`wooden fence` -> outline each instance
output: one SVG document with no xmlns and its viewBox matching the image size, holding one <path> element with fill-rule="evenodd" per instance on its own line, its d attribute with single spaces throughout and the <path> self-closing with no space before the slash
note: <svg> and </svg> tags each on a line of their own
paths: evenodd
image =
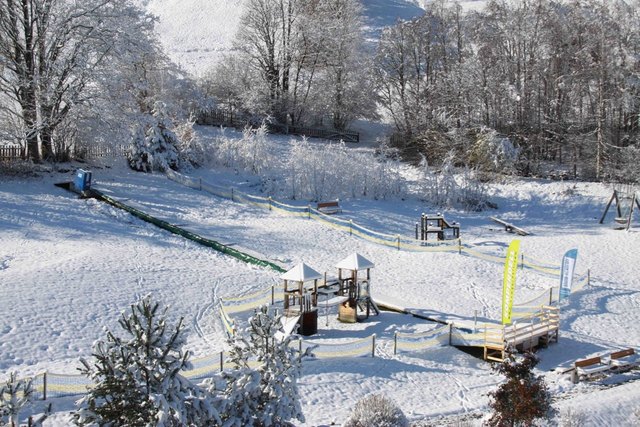
<svg viewBox="0 0 640 427">
<path fill-rule="evenodd" d="M 90 145 L 86 146 L 75 146 L 72 152 L 74 158 L 87 160 L 90 159 L 95 159 L 109 157 L 121 157 L 126 154 L 127 146 L 123 145 L 107 146 L 109 145 Z"/>
<path fill-rule="evenodd" d="M 269 132 L 274 133 L 298 135 L 309 137 L 333 140 L 341 140 L 355 143 L 359 142 L 359 133 L 351 131 L 342 131 L 296 126 L 289 126 L 274 124 L 267 124 Z M 252 127 L 258 127 L 255 122 L 231 112 L 217 109 L 215 110 L 201 111 L 196 114 L 196 123 L 200 125 L 219 126 L 225 126 L 237 128 Z"/>
<path fill-rule="evenodd" d="M 21 159 L 26 159 L 27 153 L 26 149 L 24 147 L 15 145 L 11 145 L 7 146 L 0 146 L 0 161 L 9 161 Z"/>
</svg>

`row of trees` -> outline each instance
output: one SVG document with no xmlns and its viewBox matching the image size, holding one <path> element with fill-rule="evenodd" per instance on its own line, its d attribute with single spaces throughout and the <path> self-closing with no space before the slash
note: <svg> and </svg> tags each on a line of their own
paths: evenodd
<svg viewBox="0 0 640 427">
<path fill-rule="evenodd" d="M 206 92 L 219 100 L 221 107 L 271 116 L 281 123 L 290 125 L 321 124 L 327 119 L 335 129 L 343 130 L 357 117 L 375 117 L 374 88 L 370 83 L 371 56 L 367 54 L 364 44 L 362 6 L 359 0 L 247 0 L 235 44 L 236 53 L 229 56 L 209 74 L 205 82 Z"/>
<path fill-rule="evenodd" d="M 430 163 L 443 161 L 452 149 L 457 152 L 458 162 L 477 165 L 477 158 L 487 158 L 473 145 L 490 131 L 505 134 L 520 150 L 521 172 L 527 173 L 537 162 L 550 160 L 577 165 L 583 158 L 581 173 L 598 178 L 615 178 L 630 173 L 626 159 L 638 159 L 637 141 L 640 116 L 639 55 L 640 46 L 639 1 L 563 0 L 489 1 L 483 10 L 465 13 L 457 2 L 442 0 L 427 3 L 424 16 L 384 29 L 376 47 L 364 42 L 362 8 L 358 0 L 249 0 L 237 37 L 235 53 L 222 62 L 203 83 L 208 93 L 230 110 L 271 116 L 282 124 L 324 124 L 343 130 L 354 118 L 381 115 L 395 124 L 403 149 L 421 151 Z"/>
<path fill-rule="evenodd" d="M 464 15 L 458 4 L 442 1 L 433 2 L 424 16 L 413 21 L 399 23 L 383 32 L 375 65 L 381 96 L 380 102 L 406 140 L 423 142 L 428 148 L 440 142 L 428 132 L 459 133 L 461 129 L 483 126 L 510 135 L 522 149 L 522 155 L 526 160 L 550 159 L 562 161 L 569 157 L 573 162 L 584 156 L 592 161 L 593 176 L 600 178 L 612 175 L 611 168 L 628 146 L 637 145 L 640 107 L 640 56 L 640 28 L 639 3 L 634 1 L 568 0 L 564 1 L 538 0 L 520 1 L 490 0 L 484 10 Z M 461 144 L 457 150 L 464 151 L 469 145 Z M 444 138 L 444 143 L 451 144 L 453 138 Z"/>
<path fill-rule="evenodd" d="M 187 79 L 165 58 L 154 36 L 154 19 L 130 0 L 89 0 L 80 2 L 65 0 L 0 0 L 0 140 L 16 142 L 27 147 L 29 158 L 34 162 L 69 159 L 74 145 L 95 144 L 136 140 L 150 149 L 166 128 L 168 119 L 184 121 L 190 104 L 199 100 L 194 84 Z M 144 156 L 144 147 L 137 143 L 132 153 L 132 166 L 142 170 L 148 167 L 139 160 Z"/>
</svg>

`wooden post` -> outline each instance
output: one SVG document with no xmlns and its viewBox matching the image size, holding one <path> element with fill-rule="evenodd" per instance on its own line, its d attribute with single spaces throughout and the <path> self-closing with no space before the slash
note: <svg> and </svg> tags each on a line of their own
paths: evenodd
<svg viewBox="0 0 640 427">
<path fill-rule="evenodd" d="M 272 199 L 270 195 L 268 198 L 269 209 L 271 212 L 272 208 Z"/>
<path fill-rule="evenodd" d="M 416 235 L 415 239 L 418 240 L 419 240 L 418 225 L 417 221 L 415 224 L 415 237 Z"/>
<path fill-rule="evenodd" d="M 474 333 L 476 333 L 477 325 L 477 315 L 478 311 L 476 310 L 474 310 Z"/>
<path fill-rule="evenodd" d="M 549 305 L 552 305 L 553 303 L 553 288 L 552 286 L 549 290 Z"/>
<path fill-rule="evenodd" d="M 462 249 L 461 239 L 459 237 L 458 239 L 458 243 L 459 255 L 461 255 Z"/>
<path fill-rule="evenodd" d="M 220 353 L 220 372 L 223 372 L 224 366 L 224 355 L 223 357 L 224 352 L 222 350 Z"/>
<path fill-rule="evenodd" d="M 615 189 L 614 192 L 611 198 L 606 206 L 605 210 L 599 222 L 601 224 L 602 224 L 609 209 L 611 204 L 615 198 L 618 207 L 619 205 L 619 201 L 617 199 L 617 193 Z M 619 206 L 618 208 L 619 211 Z"/>
<path fill-rule="evenodd" d="M 352 234 L 352 221 L 350 218 L 349 223 L 349 233 L 351 237 Z"/>
<path fill-rule="evenodd" d="M 375 357 L 375 353 L 376 337 L 375 332 L 372 336 L 372 357 Z"/>
<path fill-rule="evenodd" d="M 521 271 L 523 271 L 524 267 L 524 253 L 521 253 Z"/>
<path fill-rule="evenodd" d="M 311 206 L 308 204 L 307 206 L 308 218 L 309 219 L 311 219 Z"/>
<path fill-rule="evenodd" d="M 397 249 L 400 250 L 400 236 L 398 235 L 396 236 L 397 240 Z"/>
<path fill-rule="evenodd" d="M 453 324 L 451 323 L 449 323 L 449 346 L 453 345 L 452 344 L 452 334 Z"/>
<path fill-rule="evenodd" d="M 627 222 L 626 231 L 629 231 L 631 225 L 633 213 L 636 202 L 636 194 L 634 193 L 632 197 L 631 204 L 629 210 L 629 214 Z"/>
<path fill-rule="evenodd" d="M 394 334 L 394 345 L 393 349 L 394 353 L 392 354 L 396 355 L 397 353 L 397 331 L 395 331 Z"/>
<path fill-rule="evenodd" d="M 271 305 L 274 305 L 275 303 L 275 288 L 273 284 L 272 283 L 271 290 Z"/>
<path fill-rule="evenodd" d="M 46 400 L 47 398 L 47 372 L 45 371 L 43 375 L 43 399 L 41 400 Z"/>
<path fill-rule="evenodd" d="M 300 362 L 302 355 L 302 339 L 298 339 L 298 350 L 299 352 L 298 359 Z"/>
<path fill-rule="evenodd" d="M 234 201 L 234 189 L 235 188 L 231 187 L 231 200 Z"/>
<path fill-rule="evenodd" d="M 587 272 L 587 286 L 590 287 L 590 269 L 588 269 Z"/>
<path fill-rule="evenodd" d="M 199 190 L 202 191 L 202 178 L 199 178 Z"/>
</svg>

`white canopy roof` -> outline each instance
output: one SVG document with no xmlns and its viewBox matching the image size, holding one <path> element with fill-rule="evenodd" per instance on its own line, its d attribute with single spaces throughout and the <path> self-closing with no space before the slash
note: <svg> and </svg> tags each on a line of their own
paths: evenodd
<svg viewBox="0 0 640 427">
<path fill-rule="evenodd" d="M 373 263 L 365 258 L 361 255 L 357 253 L 353 253 L 341 261 L 336 265 L 337 268 L 349 270 L 363 270 L 375 267 Z"/>
<path fill-rule="evenodd" d="M 287 272 L 281 275 L 281 279 L 291 281 L 304 282 L 316 279 L 319 279 L 323 278 L 323 275 L 304 263 L 299 263 L 294 267 Z"/>
</svg>

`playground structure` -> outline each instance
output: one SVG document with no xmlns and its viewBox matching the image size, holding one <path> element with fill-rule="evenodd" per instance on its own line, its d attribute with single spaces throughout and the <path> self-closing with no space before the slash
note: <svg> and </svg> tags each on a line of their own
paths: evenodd
<svg viewBox="0 0 640 427">
<path fill-rule="evenodd" d="M 637 196 L 637 192 L 633 190 L 631 186 L 627 186 L 627 188 L 614 188 L 612 195 L 599 222 L 602 225 L 613 202 L 615 202 L 616 211 L 617 215 L 614 219 L 616 225 L 615 229 L 622 230 L 629 230 L 631 225 L 632 220 L 635 207 L 640 208 L 640 202 Z"/>
<path fill-rule="evenodd" d="M 304 263 L 300 263 L 287 272 L 280 276 L 284 283 L 284 306 L 285 326 L 290 325 L 288 329 L 293 329 L 297 323 L 299 326 L 298 333 L 302 335 L 307 336 L 317 333 L 317 328 L 318 310 L 317 306 L 318 298 L 318 280 L 324 278 L 321 274 Z"/>
<path fill-rule="evenodd" d="M 491 216 L 490 215 L 490 219 L 495 222 L 505 227 L 505 231 L 518 234 L 522 236 L 526 236 L 530 234 L 530 233 L 521 228 L 518 227 L 510 223 L 498 218 Z"/>
<path fill-rule="evenodd" d="M 415 230 L 416 240 L 427 241 L 429 234 L 435 234 L 437 240 L 440 241 L 460 238 L 460 224 L 447 221 L 442 213 L 432 214 L 428 214 L 422 213 L 420 223 L 415 225 Z"/>
<path fill-rule="evenodd" d="M 358 312 L 363 313 L 363 318 L 368 318 L 373 311 L 377 316 L 381 312 L 370 296 L 370 270 L 374 267 L 373 263 L 357 253 L 353 253 L 341 261 L 336 266 L 338 269 L 338 277 L 336 293 L 339 296 L 346 297 L 346 300 L 339 305 L 339 312 L 338 319 L 343 322 L 350 323 L 356 323 L 360 318 Z"/>
</svg>

